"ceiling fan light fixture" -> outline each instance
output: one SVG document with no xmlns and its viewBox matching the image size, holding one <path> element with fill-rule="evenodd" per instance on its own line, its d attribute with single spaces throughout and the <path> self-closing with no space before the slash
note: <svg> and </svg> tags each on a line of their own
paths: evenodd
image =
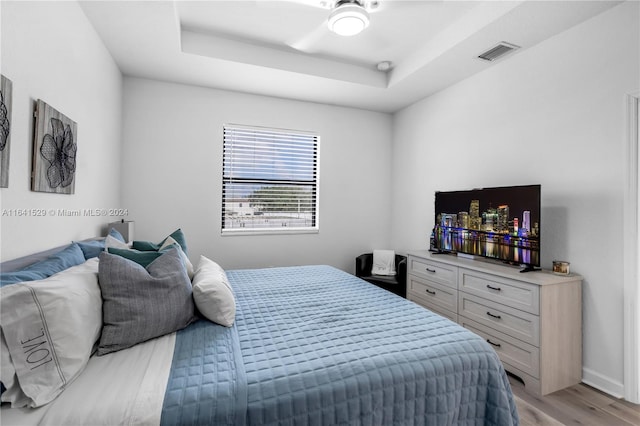
<svg viewBox="0 0 640 426">
<path fill-rule="evenodd" d="M 334 9 L 329 16 L 328 21 L 328 26 L 331 31 L 342 36 L 352 36 L 358 34 L 369 26 L 369 15 L 365 8 L 356 3 L 347 3 L 339 6 Z"/>
</svg>

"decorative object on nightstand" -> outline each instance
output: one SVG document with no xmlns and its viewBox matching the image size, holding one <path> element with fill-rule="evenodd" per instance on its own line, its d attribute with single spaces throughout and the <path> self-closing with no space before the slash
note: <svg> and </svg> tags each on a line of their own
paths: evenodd
<svg viewBox="0 0 640 426">
<path fill-rule="evenodd" d="M 108 226 L 107 232 L 111 230 L 111 229 L 115 229 L 125 238 L 125 242 L 129 243 L 129 242 L 133 241 L 134 237 L 134 221 L 126 221 L 122 220 L 118 222 L 109 223 Z"/>
<path fill-rule="evenodd" d="M 394 259 L 395 275 L 376 275 L 371 272 L 374 265 L 374 253 L 366 253 L 356 257 L 356 276 L 361 278 L 379 287 L 387 290 L 402 297 L 406 297 L 406 282 L 407 260 L 406 256 L 395 254 Z"/>
<path fill-rule="evenodd" d="M 555 261 L 552 262 L 553 267 L 552 268 L 553 273 L 560 275 L 569 275 L 570 273 L 570 262 L 553 260 Z"/>
</svg>

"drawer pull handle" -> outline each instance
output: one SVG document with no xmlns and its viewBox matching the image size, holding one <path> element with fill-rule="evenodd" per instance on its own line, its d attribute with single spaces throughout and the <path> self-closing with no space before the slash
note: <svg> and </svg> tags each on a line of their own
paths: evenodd
<svg viewBox="0 0 640 426">
<path fill-rule="evenodd" d="M 499 315 L 495 315 L 488 311 L 487 310 L 486 314 L 491 317 L 497 319 L 501 319 L 501 316 Z"/>
<path fill-rule="evenodd" d="M 485 340 L 490 344 L 496 347 L 500 348 L 501 346 L 501 344 L 492 342 L 490 339 Z"/>
<path fill-rule="evenodd" d="M 426 271 L 433 273 L 436 273 L 436 270 L 434 269 L 426 268 Z"/>
<path fill-rule="evenodd" d="M 432 295 L 436 295 L 436 292 L 434 291 L 432 291 L 428 289 L 425 290 L 428 294 Z"/>
<path fill-rule="evenodd" d="M 500 291 L 501 291 L 501 288 L 499 287 L 494 287 L 490 285 L 487 284 L 486 287 L 491 290 Z"/>
</svg>

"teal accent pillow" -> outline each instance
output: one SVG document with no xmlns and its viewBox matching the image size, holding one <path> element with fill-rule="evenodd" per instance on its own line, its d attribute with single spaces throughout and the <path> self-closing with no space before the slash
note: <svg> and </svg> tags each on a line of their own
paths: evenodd
<svg viewBox="0 0 640 426">
<path fill-rule="evenodd" d="M 147 241 L 136 241 L 134 240 L 132 244 L 132 248 L 139 251 L 158 251 L 160 247 L 160 245 Z"/>
<path fill-rule="evenodd" d="M 85 257 L 83 252 L 77 243 L 72 243 L 71 245 L 57 253 L 50 256 L 44 260 L 35 263 L 26 267 L 19 271 L 0 273 L 0 287 L 20 282 L 45 279 L 54 274 L 85 262 Z"/>
<path fill-rule="evenodd" d="M 146 268 L 150 264 L 164 253 L 164 251 L 142 251 L 127 249 L 120 249 L 111 247 L 107 249 L 108 253 L 119 256 L 132 261 Z"/>
<path fill-rule="evenodd" d="M 167 237 L 166 237 L 159 243 L 155 243 L 148 241 L 133 241 L 132 246 L 133 249 L 141 251 L 158 251 L 165 242 L 169 237 L 173 238 L 181 247 L 184 253 L 187 254 L 187 245 L 185 235 L 181 229 L 178 229 Z"/>
<path fill-rule="evenodd" d="M 184 234 L 182 230 L 178 229 L 168 236 L 172 238 L 181 246 L 181 247 L 184 253 L 188 254 L 186 239 Z M 168 237 L 164 239 L 163 240 L 159 245 L 162 246 L 162 245 Z"/>
</svg>

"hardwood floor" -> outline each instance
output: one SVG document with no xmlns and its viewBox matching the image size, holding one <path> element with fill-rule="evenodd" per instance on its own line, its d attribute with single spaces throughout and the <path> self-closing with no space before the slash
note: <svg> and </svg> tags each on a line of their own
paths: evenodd
<svg viewBox="0 0 640 426">
<path fill-rule="evenodd" d="M 541 397 L 529 394 L 525 389 L 523 384 L 510 376 L 510 381 L 516 400 L 522 426 L 529 426 L 542 425 L 546 426 L 567 425 L 620 426 L 640 426 L 640 405 L 632 404 L 623 400 L 614 398 L 587 385 L 581 384 Z"/>
</svg>

